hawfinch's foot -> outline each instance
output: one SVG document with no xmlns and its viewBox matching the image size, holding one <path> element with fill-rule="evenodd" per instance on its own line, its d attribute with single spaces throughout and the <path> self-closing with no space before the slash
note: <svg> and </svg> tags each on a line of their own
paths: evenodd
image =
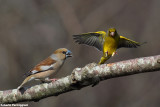
<svg viewBox="0 0 160 107">
<path fill-rule="evenodd" d="M 59 79 L 50 79 L 50 81 L 54 82 L 58 80 Z"/>
</svg>

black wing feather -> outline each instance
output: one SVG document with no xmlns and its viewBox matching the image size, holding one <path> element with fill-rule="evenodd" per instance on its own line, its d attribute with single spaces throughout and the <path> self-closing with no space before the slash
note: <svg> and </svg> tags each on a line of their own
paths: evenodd
<svg viewBox="0 0 160 107">
<path fill-rule="evenodd" d="M 120 36 L 120 38 L 118 48 L 124 47 L 127 48 L 138 48 L 136 47 L 141 46 L 141 44 L 132 40 L 126 38 L 122 36 Z"/>
<path fill-rule="evenodd" d="M 102 35 L 99 33 L 85 33 L 87 34 L 73 35 L 73 38 L 75 41 L 76 42 L 79 44 L 86 44 L 87 45 L 96 47 L 98 50 L 102 51 L 103 49 L 103 42 L 104 40 L 103 35 Z"/>
</svg>

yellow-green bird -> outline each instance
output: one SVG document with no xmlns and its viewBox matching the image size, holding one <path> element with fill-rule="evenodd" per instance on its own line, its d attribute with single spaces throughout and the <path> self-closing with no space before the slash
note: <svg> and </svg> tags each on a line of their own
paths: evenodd
<svg viewBox="0 0 160 107">
<path fill-rule="evenodd" d="M 135 41 L 131 40 L 119 35 L 116 30 L 115 28 L 109 28 L 108 32 L 107 33 L 104 31 L 91 32 L 77 35 L 73 35 L 73 37 L 77 43 L 81 44 L 85 44 L 87 45 L 96 47 L 97 49 L 103 52 L 103 55 L 100 60 L 99 64 L 104 64 L 107 59 L 108 61 L 108 59 L 116 54 L 116 50 L 122 47 L 129 48 L 136 48 L 141 45 L 142 45 L 142 44 Z"/>
</svg>

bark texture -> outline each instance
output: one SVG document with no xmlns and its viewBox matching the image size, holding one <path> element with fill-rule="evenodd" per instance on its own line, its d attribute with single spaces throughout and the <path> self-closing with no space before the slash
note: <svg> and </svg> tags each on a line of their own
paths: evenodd
<svg viewBox="0 0 160 107">
<path fill-rule="evenodd" d="M 63 78 L 58 79 L 56 82 L 52 83 L 46 83 L 30 87 L 26 87 L 19 91 L 20 90 L 14 89 L 10 90 L 0 91 L 0 102 L 1 104 L 10 103 L 15 103 L 27 101 L 38 101 L 41 99 L 51 96 L 57 96 L 60 94 L 65 93 L 69 91 L 76 90 L 78 90 L 82 88 L 90 85 L 94 86 L 95 85 L 99 82 L 103 80 L 104 80 L 117 77 L 131 75 L 140 73 L 151 72 L 160 70 L 160 55 L 156 55 L 158 56 L 154 56 L 139 58 L 123 61 L 114 63 L 99 65 L 98 65 L 95 63 L 93 63 L 89 64 L 82 68 L 75 68 L 71 74 L 72 75 L 67 76 Z"/>
</svg>

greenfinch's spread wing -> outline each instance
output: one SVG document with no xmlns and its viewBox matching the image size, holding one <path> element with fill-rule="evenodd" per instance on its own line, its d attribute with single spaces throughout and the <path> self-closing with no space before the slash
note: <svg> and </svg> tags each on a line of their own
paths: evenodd
<svg viewBox="0 0 160 107">
<path fill-rule="evenodd" d="M 78 35 L 73 35 L 73 38 L 76 40 L 74 41 L 80 44 L 86 44 L 87 45 L 96 47 L 98 50 L 103 51 L 103 44 L 106 36 L 106 32 L 102 31 L 97 31 L 99 32 L 91 32 Z"/>
<path fill-rule="evenodd" d="M 126 38 L 122 36 L 120 36 L 119 45 L 118 43 L 118 48 L 124 47 L 129 48 L 136 48 L 141 45 L 141 44 L 137 42 Z"/>
</svg>

